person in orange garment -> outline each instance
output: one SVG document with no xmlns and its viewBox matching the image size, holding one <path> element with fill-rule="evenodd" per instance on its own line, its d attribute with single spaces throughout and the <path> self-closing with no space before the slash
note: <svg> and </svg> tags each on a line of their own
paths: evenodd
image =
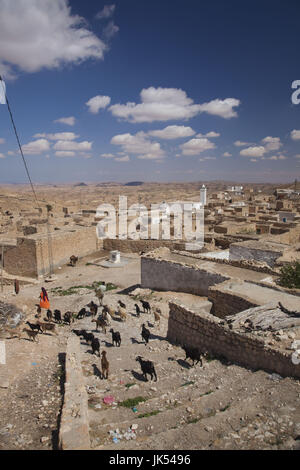
<svg viewBox="0 0 300 470">
<path fill-rule="evenodd" d="M 40 304 L 39 304 L 41 308 L 48 309 L 46 310 L 50 309 L 50 305 L 48 295 L 45 289 L 45 288 L 42 287 L 42 290 L 40 294 Z"/>
</svg>

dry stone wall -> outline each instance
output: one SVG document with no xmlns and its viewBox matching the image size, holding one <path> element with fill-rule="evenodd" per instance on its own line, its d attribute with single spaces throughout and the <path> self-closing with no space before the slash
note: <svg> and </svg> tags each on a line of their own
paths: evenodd
<svg viewBox="0 0 300 470">
<path fill-rule="evenodd" d="M 263 340 L 250 334 L 243 334 L 232 331 L 227 327 L 220 324 L 220 320 L 212 315 L 203 312 L 199 313 L 195 313 L 184 306 L 173 303 L 168 303 L 170 308 L 167 338 L 171 342 L 178 344 L 184 344 L 193 347 L 197 347 L 203 352 L 207 351 L 210 355 L 226 357 L 230 361 L 255 369 L 261 369 L 278 373 L 282 376 L 292 376 L 300 379 L 300 364 L 294 365 L 291 359 L 291 352 L 286 353 L 266 345 Z"/>
<path fill-rule="evenodd" d="M 189 293 L 201 296 L 207 296 L 209 291 L 209 287 L 224 282 L 230 278 L 213 272 L 207 271 L 196 266 L 186 265 L 187 264 L 172 261 L 148 257 L 141 257 L 141 284 L 142 288 L 147 288 L 164 291 L 172 291 Z"/>
</svg>

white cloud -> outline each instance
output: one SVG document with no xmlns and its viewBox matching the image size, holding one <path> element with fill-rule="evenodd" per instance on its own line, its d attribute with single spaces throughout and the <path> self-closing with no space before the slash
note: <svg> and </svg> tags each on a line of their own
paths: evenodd
<svg viewBox="0 0 300 470">
<path fill-rule="evenodd" d="M 22 146 L 23 153 L 26 155 L 39 155 L 49 150 L 50 146 L 49 142 L 45 139 L 39 139 L 35 141 L 34 141 Z"/>
<path fill-rule="evenodd" d="M 108 96 L 103 96 L 99 95 L 90 99 L 86 104 L 89 108 L 89 112 L 96 114 L 98 113 L 100 109 L 104 109 L 105 108 L 110 104 L 111 100 L 112 99 Z"/>
<path fill-rule="evenodd" d="M 79 137 L 79 136 L 72 132 L 63 132 L 65 133 L 46 134 L 47 133 L 36 134 L 35 133 L 34 138 L 45 138 L 51 140 L 64 140 L 68 141 L 73 140 Z"/>
<path fill-rule="evenodd" d="M 0 158 L 2 159 L 6 158 L 4 154 L 2 153 L 0 153 Z"/>
<path fill-rule="evenodd" d="M 269 136 L 263 139 L 262 138 L 262 143 L 263 143 L 266 150 L 266 151 L 277 150 L 282 146 L 282 142 L 281 144 L 280 139 L 281 138 Z"/>
<path fill-rule="evenodd" d="M 206 138 L 194 138 L 180 146 L 183 155 L 197 155 L 203 152 L 203 151 L 215 148 L 215 144 L 211 142 Z"/>
<path fill-rule="evenodd" d="M 103 153 L 105 154 L 101 154 L 100 157 L 105 158 L 115 158 L 115 155 L 111 153 Z"/>
<path fill-rule="evenodd" d="M 238 106 L 240 102 L 235 99 L 229 98 L 223 101 L 218 99 L 205 104 L 194 104 L 193 100 L 187 97 L 186 92 L 180 89 L 172 88 L 150 87 L 147 89 L 143 89 L 140 94 L 141 99 L 141 103 L 137 104 L 133 102 L 129 102 L 125 105 L 119 104 L 112 105 L 109 109 L 114 116 L 134 123 L 185 119 L 189 119 L 194 117 L 201 112 L 205 112 L 226 118 L 235 117 L 236 113 L 233 111 L 233 107 Z"/>
<path fill-rule="evenodd" d="M 115 161 L 122 162 L 126 162 L 130 161 L 130 159 L 128 155 L 126 156 L 121 157 L 117 157 L 116 156 Z"/>
<path fill-rule="evenodd" d="M 9 151 L 6 153 L 10 156 L 16 156 L 16 152 L 14 151 Z"/>
<path fill-rule="evenodd" d="M 63 117 L 54 121 L 54 123 L 60 123 L 65 124 L 70 126 L 74 126 L 75 125 L 75 121 L 76 121 L 75 117 L 71 117 L 73 116 L 69 117 Z"/>
<path fill-rule="evenodd" d="M 300 140 L 300 130 L 292 130 L 290 134 L 292 139 L 295 140 Z"/>
<path fill-rule="evenodd" d="M 238 147 L 240 146 L 244 146 L 251 145 L 251 143 L 247 142 L 245 142 L 237 140 L 237 141 L 234 142 L 234 145 Z"/>
<path fill-rule="evenodd" d="M 200 133 L 195 136 L 198 138 L 204 137 L 211 138 L 216 138 L 220 136 L 220 133 L 219 133 L 212 131 L 205 134 L 202 134 Z"/>
<path fill-rule="evenodd" d="M 79 151 L 83 152 L 91 150 L 92 146 L 92 142 L 84 141 L 83 142 L 65 141 L 61 140 L 56 143 L 53 148 L 58 151 Z"/>
<path fill-rule="evenodd" d="M 230 157 L 233 155 L 231 153 L 227 152 L 223 153 L 223 156 L 226 157 Z"/>
<path fill-rule="evenodd" d="M 160 158 L 164 157 L 165 152 L 161 148 L 160 144 L 156 142 L 152 142 L 145 133 L 141 131 L 134 135 L 132 135 L 129 133 L 117 135 L 112 138 L 111 141 L 112 144 L 121 146 L 122 150 L 127 153 L 132 154 L 140 154 L 138 158 L 147 159 L 153 159 Z"/>
<path fill-rule="evenodd" d="M 108 46 L 91 31 L 87 29 L 87 23 L 84 18 L 77 15 L 72 15 L 68 0 L 13 0 L 0 0 L 0 55 L 1 59 L 0 68 L 8 78 L 14 75 L 16 68 L 29 73 L 38 72 L 44 68 L 55 69 L 65 64 L 82 62 L 91 59 L 103 59 L 104 53 Z"/>
<path fill-rule="evenodd" d="M 249 147 L 245 149 L 243 149 L 240 153 L 240 155 L 250 157 L 261 157 L 266 153 L 266 149 L 262 146 L 255 146 L 253 147 Z"/>
<path fill-rule="evenodd" d="M 106 40 L 108 40 L 112 39 L 112 37 L 116 35 L 119 30 L 119 27 L 112 21 L 110 21 L 106 27 L 105 27 L 103 31 L 103 35 Z"/>
<path fill-rule="evenodd" d="M 4 138 L 0 138 L 0 144 L 4 144 L 5 143 L 5 139 Z"/>
<path fill-rule="evenodd" d="M 287 158 L 286 156 L 282 155 L 275 155 L 268 158 L 270 160 L 286 160 Z"/>
<path fill-rule="evenodd" d="M 229 119 L 237 116 L 237 112 L 233 108 L 240 105 L 240 100 L 233 98 L 228 98 L 223 100 L 217 99 L 211 101 L 207 103 L 200 105 L 200 111 L 209 113 L 207 114 L 215 115 L 221 117 L 225 119 Z"/>
<path fill-rule="evenodd" d="M 148 135 L 167 140 L 189 137 L 195 134 L 195 132 L 191 127 L 185 126 L 180 126 L 175 125 L 171 126 L 168 126 L 161 130 L 148 131 Z"/>
<path fill-rule="evenodd" d="M 207 156 L 209 157 L 204 157 L 199 159 L 199 161 L 204 162 L 202 161 L 211 160 L 216 160 L 216 157 L 211 157 Z"/>
<path fill-rule="evenodd" d="M 103 9 L 99 12 L 98 13 L 96 16 L 97 19 L 106 19 L 112 17 L 115 10 L 115 4 L 110 4 L 112 5 L 105 5 Z"/>
<path fill-rule="evenodd" d="M 57 157 L 74 157 L 76 155 L 75 152 L 71 151 L 56 151 L 55 154 Z"/>
<path fill-rule="evenodd" d="M 299 159 L 300 159 L 300 154 L 297 155 L 296 154 L 294 158 Z"/>
</svg>

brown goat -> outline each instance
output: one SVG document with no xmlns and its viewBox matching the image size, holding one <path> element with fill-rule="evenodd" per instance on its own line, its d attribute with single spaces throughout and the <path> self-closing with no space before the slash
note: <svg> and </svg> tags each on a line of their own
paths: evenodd
<svg viewBox="0 0 300 470">
<path fill-rule="evenodd" d="M 56 325 L 52 323 L 43 323 L 39 321 L 36 323 L 38 323 L 43 331 L 43 332 L 48 331 L 50 331 L 56 334 L 56 335 L 58 334 L 56 330 Z"/>
<path fill-rule="evenodd" d="M 36 337 L 37 338 L 37 342 L 39 342 L 38 337 L 38 333 L 39 335 L 38 331 L 33 331 L 29 329 L 25 328 L 21 331 L 28 333 L 26 334 L 33 340 L 31 341 L 36 341 Z"/>
<path fill-rule="evenodd" d="M 109 363 L 106 357 L 106 351 L 102 351 L 101 356 L 101 367 L 102 377 L 106 379 L 108 379 L 109 369 Z"/>
<path fill-rule="evenodd" d="M 105 320 L 103 318 L 99 318 L 97 319 L 92 319 L 91 323 L 92 322 L 95 322 L 96 324 L 96 331 L 98 331 L 99 326 L 106 335 L 106 325 L 107 327 Z"/>
</svg>

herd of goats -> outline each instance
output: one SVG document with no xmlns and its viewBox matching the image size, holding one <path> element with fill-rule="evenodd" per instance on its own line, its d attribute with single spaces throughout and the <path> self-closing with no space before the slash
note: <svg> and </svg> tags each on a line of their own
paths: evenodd
<svg viewBox="0 0 300 470">
<path fill-rule="evenodd" d="M 57 335 L 56 324 L 66 324 L 71 325 L 75 320 L 79 320 L 92 315 L 91 323 L 96 323 L 96 332 L 100 328 L 106 335 L 106 329 L 112 325 L 112 319 L 125 322 L 127 318 L 126 306 L 120 299 L 118 302 L 118 307 L 117 311 L 112 307 L 103 304 L 104 292 L 100 289 L 95 289 L 95 294 L 99 301 L 99 306 L 92 301 L 80 310 L 77 314 L 69 311 L 62 315 L 61 311 L 56 308 L 53 312 L 49 309 L 46 314 L 47 319 L 43 322 L 39 320 L 42 314 L 41 308 L 37 306 L 36 323 L 26 322 L 29 328 L 23 328 L 22 332 L 25 332 L 32 341 L 38 341 L 38 337 L 39 333 L 51 332 Z M 109 362 L 106 355 L 106 351 L 100 352 L 100 342 L 97 337 L 83 329 L 73 329 L 71 331 L 79 337 L 84 339 L 86 343 L 91 345 L 92 350 L 92 354 L 98 354 L 101 359 L 101 368 L 102 378 L 108 379 L 109 371 Z M 158 381 L 153 361 L 145 360 L 139 355 L 135 358 L 140 364 L 144 380 L 148 382 L 147 375 L 148 373 L 152 380 Z M 183 345 L 181 345 L 186 354 L 185 361 L 189 358 L 193 361 L 192 366 L 200 362 L 202 367 L 201 350 Z M 140 317 L 141 313 L 151 313 L 151 307 L 148 301 L 140 300 L 141 307 L 135 303 L 136 316 Z M 122 339 L 120 332 L 110 328 L 109 332 L 112 334 L 112 345 L 120 348 Z M 143 322 L 142 326 L 141 337 L 147 346 L 151 334 Z M 157 308 L 153 310 L 154 318 L 154 322 L 160 324 L 161 309 Z M 20 338 L 21 332 L 14 329 L 9 331 Z M 98 315 L 99 308 L 102 308 L 102 313 Z M 88 307 L 89 311 L 85 308 Z"/>
</svg>

